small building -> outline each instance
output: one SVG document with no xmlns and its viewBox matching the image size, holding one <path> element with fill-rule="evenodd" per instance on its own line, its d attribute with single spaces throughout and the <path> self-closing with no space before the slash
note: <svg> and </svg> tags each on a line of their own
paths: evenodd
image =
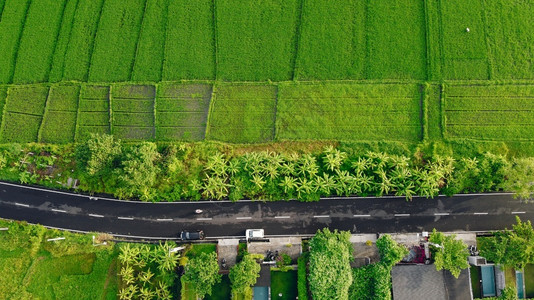
<svg viewBox="0 0 534 300">
<path fill-rule="evenodd" d="M 392 270 L 393 292 L 393 299 L 398 300 L 428 299 L 439 300 L 472 300 L 473 298 L 471 287 L 469 269 L 463 269 L 458 279 L 454 278 L 450 272 L 445 270 L 437 271 L 434 265 L 415 264 L 413 265 L 400 265 L 394 266 Z"/>
</svg>

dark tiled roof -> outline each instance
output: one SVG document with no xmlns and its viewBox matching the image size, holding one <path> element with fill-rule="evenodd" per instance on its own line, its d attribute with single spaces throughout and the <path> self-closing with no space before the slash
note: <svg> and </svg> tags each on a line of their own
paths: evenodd
<svg viewBox="0 0 534 300">
<path fill-rule="evenodd" d="M 393 291 L 393 300 L 416 300 L 420 299 L 447 300 L 472 300 L 468 270 L 463 270 L 459 278 L 455 279 L 448 271 L 436 271 L 435 265 L 399 265 L 394 267 L 392 271 Z"/>
</svg>

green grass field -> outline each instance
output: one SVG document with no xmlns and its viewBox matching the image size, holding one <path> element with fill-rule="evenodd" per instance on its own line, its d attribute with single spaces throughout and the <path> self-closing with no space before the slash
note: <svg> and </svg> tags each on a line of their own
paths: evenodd
<svg viewBox="0 0 534 300">
<path fill-rule="evenodd" d="M 112 87 L 111 109 L 112 115 L 112 128 L 111 133 L 120 139 L 129 140 L 148 140 L 154 138 L 154 103 L 156 91 L 154 85 L 117 85 Z"/>
<path fill-rule="evenodd" d="M 307 139 L 356 140 L 375 140 L 390 139 L 404 141 L 415 141 L 420 140 L 422 131 L 420 119 L 420 96 L 417 85 L 383 84 L 323 84 L 295 85 L 289 84 L 280 86 L 278 99 L 276 131 L 276 138 L 282 140 Z"/>
<path fill-rule="evenodd" d="M 77 118 L 78 102 L 80 89 L 80 85 L 56 85 L 51 87 L 48 97 L 47 104 L 43 118 L 43 122 L 40 129 L 39 138 L 39 142 L 50 143 L 68 143 L 73 141 L 75 135 Z"/>
<path fill-rule="evenodd" d="M 194 141 L 203 140 L 205 135 L 209 109 L 213 86 L 205 84 L 160 84 L 158 87 L 158 96 L 156 100 L 156 138 L 159 140 L 190 140 Z"/>
<path fill-rule="evenodd" d="M 216 87 L 209 114 L 207 137 L 209 139 L 230 142 L 242 143 L 253 142 L 265 142 L 273 140 L 274 136 L 274 131 L 276 107 L 277 87 L 269 85 L 222 85 Z"/>
<path fill-rule="evenodd" d="M 27 14 L 24 28 L 17 55 L 17 61 L 13 81 L 15 83 L 21 83 L 44 82 L 48 81 L 48 75 L 56 43 L 56 40 L 62 19 L 63 12 L 65 7 L 65 0 L 52 1 L 48 0 L 33 0 Z M 47 27 L 42 25 L 47 23 Z"/>
<path fill-rule="evenodd" d="M 418 1 L 414 0 L 340 1 L 269 0 L 265 2 L 217 0 L 188 1 L 184 0 L 69 0 L 20 0 L 3 0 L 0 30 L 3 34 L 0 44 L 0 84 L 50 82 L 69 80 L 101 82 L 149 82 L 189 80 L 260 81 L 311 80 L 356 80 L 389 79 L 409 80 L 534 79 L 534 64 L 530 58 L 534 46 L 526 41 L 534 39 L 534 26 L 531 21 L 534 5 L 531 1 L 481 0 Z"/>
<path fill-rule="evenodd" d="M 214 21 L 213 1 L 207 0 L 198 0 L 194 1 L 182 0 L 169 0 L 168 15 L 167 19 L 165 47 L 165 54 L 163 62 L 163 72 L 162 76 L 163 80 L 200 79 L 215 79 L 215 56 Z"/>
<path fill-rule="evenodd" d="M 458 0 L 338 1 L 270 0 L 265 2 L 213 0 L 68 0 L 0 0 L 0 91 L 10 91 L 6 97 L 0 92 L 2 115 L 0 140 L 6 142 L 34 141 L 60 143 L 83 140 L 92 132 L 111 133 L 125 140 L 198 141 L 206 139 L 238 143 L 257 143 L 280 140 L 402 141 L 410 142 L 469 139 L 479 141 L 500 141 L 508 143 L 532 143 L 534 130 L 532 103 L 534 84 L 533 44 L 528 42 L 534 38 L 533 1 L 512 0 Z M 50 89 L 50 95 L 34 93 Z M 75 92 L 73 86 L 80 86 L 79 97 Z"/>
<path fill-rule="evenodd" d="M 533 140 L 534 134 L 534 102 L 532 98 L 534 94 L 534 86 L 530 85 L 452 85 L 445 86 L 444 110 L 445 136 L 452 138 L 469 138 L 485 140 Z"/>
<path fill-rule="evenodd" d="M 136 52 L 137 42 L 144 13 L 145 5 L 146 0 L 106 0 L 103 9 L 96 37 L 89 75 L 89 81 L 101 82 L 106 81 L 126 81 L 130 79 L 132 69 Z"/>
<path fill-rule="evenodd" d="M 47 231 L 41 228 L 0 220 L 0 226 L 9 228 L 9 230 L 0 232 L 0 275 L 0 297 L 4 299 L 115 299 L 117 292 L 116 270 L 113 263 L 115 255 L 111 247 L 93 247 L 90 236 L 83 236 L 72 234 L 67 232 Z M 46 239 L 59 236 L 65 237 L 65 240 L 56 242 L 47 242 Z"/>
<path fill-rule="evenodd" d="M 296 28 L 299 4 L 297 0 L 271 0 L 263 2 L 249 1 L 238 2 L 227 0 L 217 0 L 216 5 L 216 14 L 217 22 L 216 26 L 218 78 L 229 81 L 262 81 L 266 80 L 279 81 L 292 79 L 296 40 Z"/>
</svg>

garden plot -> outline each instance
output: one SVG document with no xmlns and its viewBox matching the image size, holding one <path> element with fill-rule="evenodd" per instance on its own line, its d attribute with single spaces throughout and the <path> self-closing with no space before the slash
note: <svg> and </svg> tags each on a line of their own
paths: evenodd
<svg viewBox="0 0 534 300">
<path fill-rule="evenodd" d="M 274 128 L 276 108 L 277 87 L 272 85 L 243 85 L 234 84 L 232 85 L 220 85 L 216 86 L 208 123 L 209 125 L 207 138 L 227 142 L 244 143 L 265 142 L 273 140 L 274 136 Z"/>
<path fill-rule="evenodd" d="M 356 140 L 378 141 L 383 140 L 418 141 L 422 138 L 421 111 L 420 103 L 421 97 L 418 84 L 333 84 L 324 83 L 315 85 L 295 84 L 285 84 L 280 86 L 276 119 L 276 139 L 287 140 L 309 139 Z"/>
<path fill-rule="evenodd" d="M 531 59 L 534 52 L 534 24 L 533 20 L 534 12 L 534 2 L 528 1 L 492 0 L 483 1 L 486 14 L 486 22 L 489 50 L 492 68 L 492 78 L 499 79 L 530 79 L 534 78 L 534 61 Z"/>
<path fill-rule="evenodd" d="M 207 84 L 159 84 L 158 91 L 156 115 L 156 138 L 159 140 L 192 140 L 194 141 L 203 140 L 205 136 L 210 101 L 212 93 L 212 86 Z"/>
<path fill-rule="evenodd" d="M 165 44 L 165 58 L 163 68 L 163 80 L 198 79 L 215 79 L 215 49 L 213 4 L 213 0 L 169 0 L 168 15 L 168 19 Z M 241 3 L 233 1 L 233 5 Z"/>
<path fill-rule="evenodd" d="M 155 135 L 154 130 L 154 112 L 155 86 L 151 85 L 114 85 L 112 89 L 111 109 L 112 113 L 112 134 L 121 139 L 130 140 L 134 140 L 153 139 Z"/>
<path fill-rule="evenodd" d="M 1 142 L 33 142 L 37 141 L 39 129 L 41 125 L 49 88 L 45 86 L 19 86 L 8 88 L 6 103 L 2 120 L 2 125 L 0 135 Z"/>
<path fill-rule="evenodd" d="M 96 37 L 89 75 L 89 80 L 98 82 L 109 81 L 126 81 L 130 79 L 133 64 L 136 52 L 137 43 L 145 8 L 145 0 L 108 0 L 105 1 Z"/>
<path fill-rule="evenodd" d="M 60 27 L 65 6 L 65 0 L 57 0 L 53 1 L 47 0 L 33 0 L 29 8 L 24 27 L 17 56 L 16 65 L 13 81 L 15 83 L 27 83 L 44 82 L 48 81 L 48 76 L 56 44 L 56 40 Z"/>
<path fill-rule="evenodd" d="M 245 1 L 218 0 L 216 4 L 216 12 L 217 22 L 216 26 L 217 42 L 218 78 L 230 81 L 264 81 L 268 80 L 279 81 L 292 79 L 296 46 L 296 33 L 299 4 L 297 0 Z"/>
<path fill-rule="evenodd" d="M 110 133 L 109 94 L 110 90 L 109 86 L 84 85 L 81 87 L 77 123 L 77 128 L 75 140 L 78 141 L 88 138 L 91 133 Z"/>
<path fill-rule="evenodd" d="M 488 54 L 486 42 L 486 30 L 484 22 L 484 0 L 474 0 L 470 1 L 460 0 L 449 0 L 445 1 L 441 1 L 441 34 L 443 53 L 443 79 L 489 79 L 488 66 Z"/>
<path fill-rule="evenodd" d="M 0 20 L 0 30 L 1 34 L 0 43 L 0 83 L 11 83 L 15 67 L 15 63 L 19 41 L 21 35 L 24 22 L 30 2 L 29 0 L 6 0 Z"/>
<path fill-rule="evenodd" d="M 95 38 L 104 0 L 79 0 L 74 20 L 64 61 L 63 79 L 68 80 L 73 80 L 86 81 L 88 75 Z"/>
<path fill-rule="evenodd" d="M 39 136 L 39 142 L 50 143 L 66 143 L 73 142 L 75 137 L 77 117 L 78 103 L 80 89 L 80 85 L 55 85 L 50 88 L 47 103 Z"/>
<path fill-rule="evenodd" d="M 444 97 L 445 101 L 444 112 L 445 136 L 451 138 L 468 138 L 484 140 L 504 140 L 508 141 L 519 140 L 534 140 L 534 85 L 448 85 L 445 89 Z"/>
</svg>

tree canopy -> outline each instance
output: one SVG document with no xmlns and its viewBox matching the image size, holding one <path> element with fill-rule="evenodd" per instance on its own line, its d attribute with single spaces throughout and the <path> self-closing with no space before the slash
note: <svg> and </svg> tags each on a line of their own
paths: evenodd
<svg viewBox="0 0 534 300">
<path fill-rule="evenodd" d="M 469 267 L 468 260 L 469 253 L 467 248 L 468 246 L 462 241 L 456 239 L 456 235 L 452 235 L 446 236 L 442 233 L 434 229 L 430 237 L 429 241 L 434 244 L 432 247 L 435 251 L 433 253 L 435 266 L 438 271 L 444 269 L 449 270 L 454 277 L 458 278 L 462 269 L 465 269 Z"/>
<path fill-rule="evenodd" d="M 327 227 L 322 230 L 318 230 L 316 234 L 310 241 L 309 282 L 312 298 L 320 300 L 327 299 L 333 300 L 338 299 L 348 299 L 348 292 L 353 280 L 350 262 L 353 259 L 352 254 L 352 246 L 350 242 L 350 232 L 346 231 L 339 232 L 336 230 L 332 232 Z"/>
<path fill-rule="evenodd" d="M 507 230 L 495 232 L 494 236 L 486 239 L 483 247 L 481 247 L 481 255 L 487 259 L 496 263 L 509 267 L 520 269 L 524 268 L 526 264 L 534 262 L 534 231 L 530 221 L 522 222 L 519 217 L 516 217 L 516 223 L 513 227 L 511 232 Z"/>
<path fill-rule="evenodd" d="M 202 298 L 206 295 L 211 295 L 213 286 L 221 281 L 221 276 L 219 273 L 219 267 L 215 251 L 208 253 L 202 253 L 197 257 L 191 259 L 185 267 L 185 273 L 182 278 L 191 285 L 192 288 L 198 297 Z"/>
<path fill-rule="evenodd" d="M 246 293 L 248 289 L 256 283 L 261 267 L 257 261 L 257 259 L 263 258 L 263 255 L 247 254 L 243 256 L 243 260 L 230 269 L 229 277 L 231 281 L 232 285 L 232 293 Z"/>
</svg>

